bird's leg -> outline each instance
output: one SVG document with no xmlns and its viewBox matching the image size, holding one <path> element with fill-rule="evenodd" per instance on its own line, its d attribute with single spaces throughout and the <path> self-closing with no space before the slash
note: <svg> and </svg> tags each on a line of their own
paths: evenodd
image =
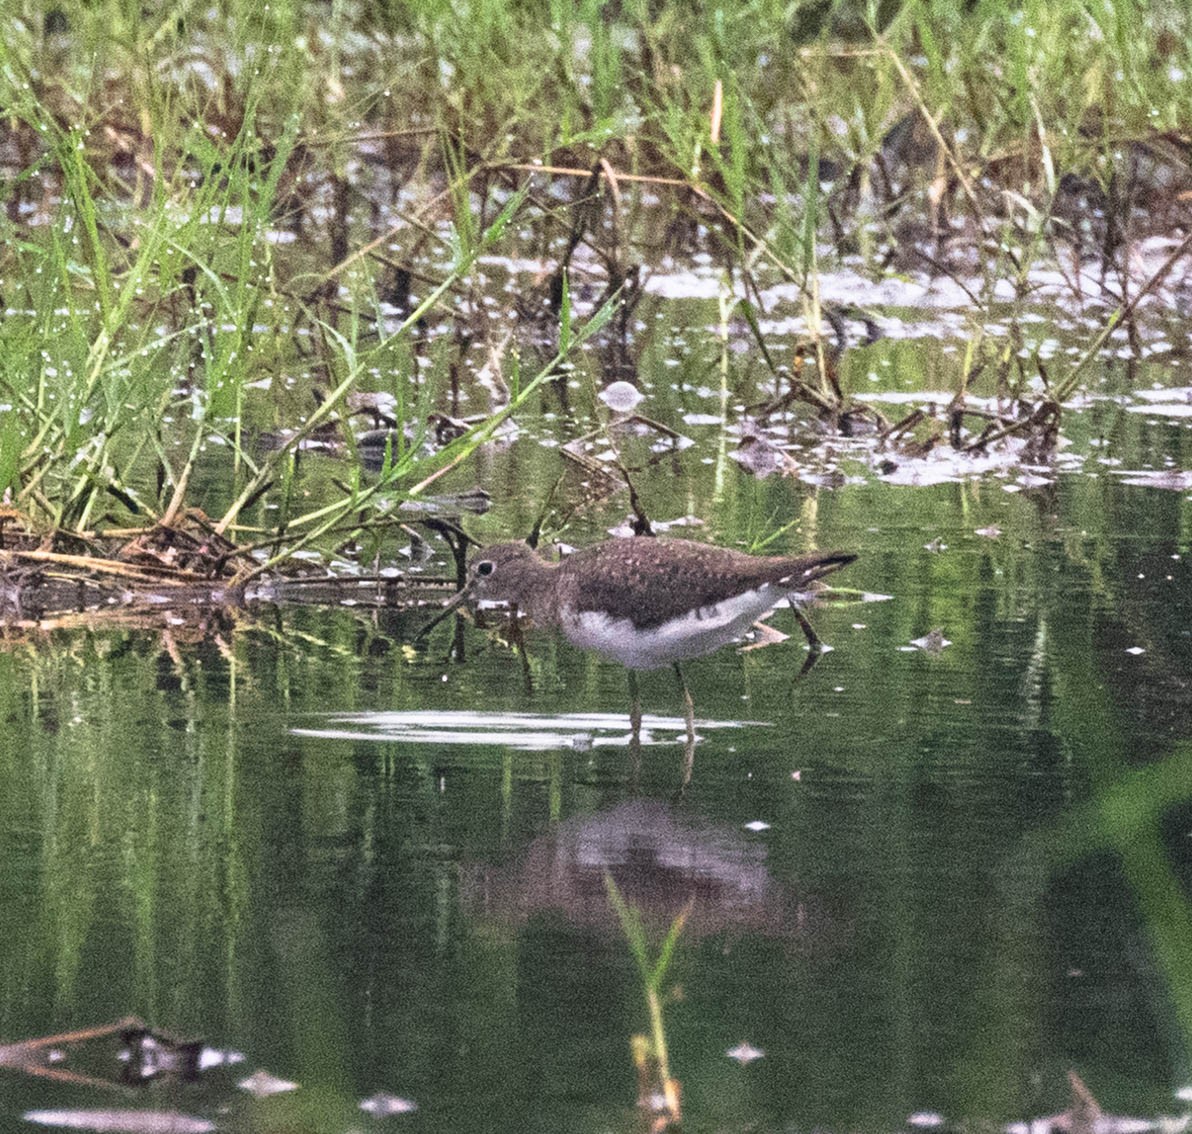
<svg viewBox="0 0 1192 1134">
<path fill-rule="evenodd" d="M 807 641 L 808 649 L 814 653 L 822 652 L 824 644 L 807 618 L 796 604 L 792 601 L 790 605 L 796 619 L 804 633 Z"/>
<path fill-rule="evenodd" d="M 465 628 L 462 613 L 455 616 L 450 656 L 453 661 L 462 663 L 465 659 Z"/>
<path fill-rule="evenodd" d="M 642 719 L 642 713 L 640 695 L 636 673 L 633 669 L 627 669 L 628 684 L 631 701 L 630 714 L 631 737 L 640 747 L 640 739 Z"/>
<path fill-rule="evenodd" d="M 692 730 L 688 735 L 684 743 L 682 771 L 680 783 L 675 793 L 675 803 L 681 802 L 691 781 L 694 765 L 695 743 L 695 736 Z"/>
<path fill-rule="evenodd" d="M 695 740 L 694 717 L 694 707 L 692 697 L 678 662 L 674 662 L 673 667 L 683 695 L 685 714 L 686 738 L 688 746 L 693 748 Z"/>
<path fill-rule="evenodd" d="M 631 700 L 630 713 L 630 732 L 628 740 L 628 752 L 630 763 L 630 783 L 632 790 L 636 791 L 640 776 L 641 766 L 641 732 L 642 716 L 639 690 L 635 671 L 627 668 L 628 686 Z"/>
</svg>

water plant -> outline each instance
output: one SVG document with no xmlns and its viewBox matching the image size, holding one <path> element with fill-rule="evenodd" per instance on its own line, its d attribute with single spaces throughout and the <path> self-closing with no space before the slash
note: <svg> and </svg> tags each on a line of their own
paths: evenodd
<svg viewBox="0 0 1192 1134">
<path fill-rule="evenodd" d="M 655 1119 L 652 1129 L 661 1130 L 678 1125 L 682 1121 L 680 1083 L 672 1076 L 663 1012 L 665 982 L 679 938 L 694 905 L 694 896 L 673 920 L 657 949 L 652 949 L 639 912 L 624 898 L 611 873 L 605 871 L 604 878 L 606 890 L 638 969 L 649 1018 L 649 1032 L 632 1036 L 631 1050 L 639 1078 L 639 1104 L 654 1113 Z"/>
</svg>

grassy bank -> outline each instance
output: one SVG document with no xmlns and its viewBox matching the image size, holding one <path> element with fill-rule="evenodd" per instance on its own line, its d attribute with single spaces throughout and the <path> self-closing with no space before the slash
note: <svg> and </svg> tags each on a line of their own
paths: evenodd
<svg viewBox="0 0 1192 1134">
<path fill-rule="evenodd" d="M 708 247 L 746 277 L 759 266 L 813 288 L 823 258 L 859 254 L 872 271 L 996 249 L 985 265 L 989 280 L 1019 280 L 1044 243 L 1065 242 L 1089 257 L 1121 258 L 1135 237 L 1185 220 L 1192 102 L 1189 14 L 1176 6 L 1061 3 L 805 7 L 767 2 L 725 5 L 452 3 L 228 3 L 157 7 L 113 1 L 12 5 L 0 54 L 0 158 L 5 166 L 0 349 L 0 491 L 22 525 L 83 537 L 106 528 L 174 522 L 200 504 L 218 534 L 268 546 L 273 557 L 351 539 L 375 519 L 374 505 L 425 490 L 440 470 L 458 463 L 632 297 L 635 265 Z M 389 453 L 379 481 L 356 480 L 312 501 L 296 489 L 299 452 L 328 431 L 351 450 L 350 415 L 362 394 L 388 395 Z M 556 265 L 536 296 L 520 297 L 522 324 L 538 327 L 528 348 L 485 310 L 484 254 L 529 251 Z M 591 326 L 573 315 L 565 269 L 585 253 L 602 281 Z M 426 444 L 430 409 L 461 417 L 446 449 Z M 200 490 L 205 461 L 225 470 L 218 492 Z"/>
</svg>

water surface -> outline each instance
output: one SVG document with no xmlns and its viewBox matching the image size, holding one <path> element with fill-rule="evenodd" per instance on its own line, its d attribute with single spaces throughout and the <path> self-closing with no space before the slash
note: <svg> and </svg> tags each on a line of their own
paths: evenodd
<svg viewBox="0 0 1192 1134">
<path fill-rule="evenodd" d="M 743 654 L 730 648 L 686 667 L 701 736 L 685 785 L 680 697 L 669 671 L 643 676 L 647 742 L 631 750 L 625 672 L 535 631 L 519 654 L 500 629 L 445 625 L 418 643 L 425 611 L 265 608 L 191 618 L 152 632 L 97 619 L 92 629 L 8 638 L 0 655 L 0 916 L 6 953 L 0 983 L 0 1033 L 9 1041 L 136 1015 L 247 1057 L 196 1085 L 166 1080 L 133 1093 L 131 1106 L 169 1107 L 231 1125 L 348 1131 L 377 1123 L 427 1130 L 637 1129 L 630 1041 L 647 1023 L 641 985 L 602 886 L 607 864 L 658 935 L 692 893 L 696 902 L 667 977 L 666 1032 L 690 1130 L 898 1130 L 913 1118 L 996 1125 L 1064 1111 L 1074 1068 L 1109 1112 L 1147 1117 L 1182 1112 L 1192 1008 L 1187 906 L 1192 647 L 1187 488 L 1171 478 L 1186 466 L 1187 420 L 1105 377 L 1084 410 L 1065 418 L 1066 450 L 1049 468 L 964 470 L 940 484 L 929 461 L 914 487 L 868 463 L 863 448 L 790 435 L 801 475 L 758 477 L 734 460 L 718 392 L 659 372 L 647 376 L 648 410 L 694 442 L 637 474 L 655 520 L 700 517 L 695 536 L 741 546 L 797 520 L 769 549 L 854 548 L 860 559 L 832 581 L 851 593 L 810 612 L 830 650 L 812 668 L 790 613 L 773 617 L 790 641 Z M 548 395 L 542 420 L 459 476 L 483 482 L 498 506 L 471 529 L 485 540 L 524 534 L 566 459 L 538 441 L 563 428 Z M 16 1131 L 28 1109 L 116 1105 L 105 1092 L 11 1073 L 0 1079 L 0 1126 Z M 615 493 L 585 507 L 566 534 L 576 544 L 598 538 L 625 518 L 626 501 Z M 234 1085 L 258 1066 L 299 1085 L 298 1091 L 257 1100 Z M 418 1102 L 417 1113 L 377 1120 L 357 1106 L 379 1089 Z M 897 390 L 912 356 L 895 352 L 880 387 Z M 765 1054 L 747 1064 L 727 1057 L 743 1040 Z M 950 644 L 936 651 L 911 645 L 937 629 Z M 1182 390 L 1178 372 L 1151 372 L 1154 380 Z"/>
</svg>

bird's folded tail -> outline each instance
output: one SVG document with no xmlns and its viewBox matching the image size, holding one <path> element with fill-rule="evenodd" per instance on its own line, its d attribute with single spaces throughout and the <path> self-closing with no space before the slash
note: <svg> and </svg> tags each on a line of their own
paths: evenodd
<svg viewBox="0 0 1192 1134">
<path fill-rule="evenodd" d="M 853 562 L 857 557 L 856 553 L 840 552 L 826 552 L 807 556 L 802 566 L 783 579 L 782 583 L 794 589 L 799 589 L 840 569 Z"/>
</svg>

